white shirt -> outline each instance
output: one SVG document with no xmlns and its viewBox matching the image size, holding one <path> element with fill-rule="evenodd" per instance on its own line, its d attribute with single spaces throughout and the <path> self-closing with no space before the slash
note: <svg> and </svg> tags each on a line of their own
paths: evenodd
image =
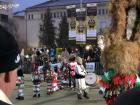
<svg viewBox="0 0 140 105">
<path fill-rule="evenodd" d="M 8 104 L 13 105 L 12 103 L 2 90 L 0 90 L 0 100 Z"/>
</svg>

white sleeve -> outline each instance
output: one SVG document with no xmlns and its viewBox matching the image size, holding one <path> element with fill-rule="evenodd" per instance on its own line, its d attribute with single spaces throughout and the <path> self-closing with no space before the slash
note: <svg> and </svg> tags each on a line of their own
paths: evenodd
<svg viewBox="0 0 140 105">
<path fill-rule="evenodd" d="M 80 75 L 84 75 L 83 76 L 86 74 L 85 69 L 83 69 L 78 65 L 76 65 L 76 71 L 75 72 Z"/>
</svg>

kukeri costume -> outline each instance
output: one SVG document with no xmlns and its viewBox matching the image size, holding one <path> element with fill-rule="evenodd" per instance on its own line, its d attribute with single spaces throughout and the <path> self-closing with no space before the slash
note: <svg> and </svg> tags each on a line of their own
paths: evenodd
<svg viewBox="0 0 140 105">
<path fill-rule="evenodd" d="M 24 100 L 24 91 L 23 93 L 24 87 L 24 77 L 23 72 L 21 66 L 20 66 L 17 72 L 17 79 L 16 84 L 18 91 L 16 99 L 23 100 Z"/>
<path fill-rule="evenodd" d="M 57 74 L 52 70 L 47 70 L 46 75 L 47 91 L 47 94 L 50 95 L 51 94 L 58 89 L 57 82 Z"/>
<path fill-rule="evenodd" d="M 39 71 L 37 70 L 32 73 L 32 77 L 33 89 L 33 97 L 38 97 L 39 99 L 40 95 L 40 85 L 43 78 L 42 77 Z"/>
</svg>

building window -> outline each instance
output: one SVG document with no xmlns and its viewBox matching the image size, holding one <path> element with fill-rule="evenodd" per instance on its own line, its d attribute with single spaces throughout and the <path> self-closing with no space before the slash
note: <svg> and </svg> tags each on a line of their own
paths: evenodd
<svg viewBox="0 0 140 105">
<path fill-rule="evenodd" d="M 46 12 L 44 15 L 44 20 L 46 17 Z"/>
<path fill-rule="evenodd" d="M 66 16 L 66 12 L 64 12 L 63 15 Z"/>
<path fill-rule="evenodd" d="M 31 19 L 34 19 L 33 14 L 31 14 Z"/>
<path fill-rule="evenodd" d="M 105 15 L 105 9 L 102 9 L 102 15 Z"/>
<path fill-rule="evenodd" d="M 28 17 L 29 21 L 31 19 L 30 15 L 29 13 Z"/>
<path fill-rule="evenodd" d="M 42 12 L 41 14 L 41 18 L 43 21 L 44 17 L 44 14 Z"/>
<path fill-rule="evenodd" d="M 57 12 L 57 18 L 59 18 L 59 12 Z"/>
<path fill-rule="evenodd" d="M 106 14 L 108 14 L 108 10 L 106 8 Z"/>
<path fill-rule="evenodd" d="M 53 14 L 51 13 L 50 12 L 50 17 L 53 18 Z"/>
<path fill-rule="evenodd" d="M 102 10 L 98 9 L 98 15 L 101 15 L 101 11 Z"/>
<path fill-rule="evenodd" d="M 8 15 L 2 14 L 0 14 L 0 21 L 4 22 L 8 22 Z"/>
<path fill-rule="evenodd" d="M 52 23 L 55 23 L 55 20 L 52 20 Z"/>
<path fill-rule="evenodd" d="M 100 21 L 100 28 L 103 29 L 107 26 L 107 25 L 106 21 Z"/>
<path fill-rule="evenodd" d="M 43 30 L 43 25 L 40 25 L 40 32 L 44 31 Z"/>
<path fill-rule="evenodd" d="M 56 13 L 54 11 L 54 18 L 56 18 Z"/>
<path fill-rule="evenodd" d="M 65 12 L 61 12 L 61 17 L 64 17 L 65 16 Z"/>
<path fill-rule="evenodd" d="M 63 17 L 63 13 L 61 11 L 60 13 L 60 17 Z"/>
</svg>

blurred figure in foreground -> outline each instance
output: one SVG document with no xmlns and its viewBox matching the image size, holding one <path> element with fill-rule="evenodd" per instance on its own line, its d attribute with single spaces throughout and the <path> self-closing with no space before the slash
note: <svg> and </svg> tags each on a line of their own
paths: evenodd
<svg viewBox="0 0 140 105">
<path fill-rule="evenodd" d="M 16 82 L 17 69 L 19 65 L 20 62 L 19 49 L 18 45 L 16 41 L 12 35 L 1 26 L 0 27 L 0 35 L 1 33 L 0 38 L 0 105 L 12 105 L 12 104 L 8 97 L 10 97 L 11 94 L 14 88 L 15 88 Z"/>
</svg>

